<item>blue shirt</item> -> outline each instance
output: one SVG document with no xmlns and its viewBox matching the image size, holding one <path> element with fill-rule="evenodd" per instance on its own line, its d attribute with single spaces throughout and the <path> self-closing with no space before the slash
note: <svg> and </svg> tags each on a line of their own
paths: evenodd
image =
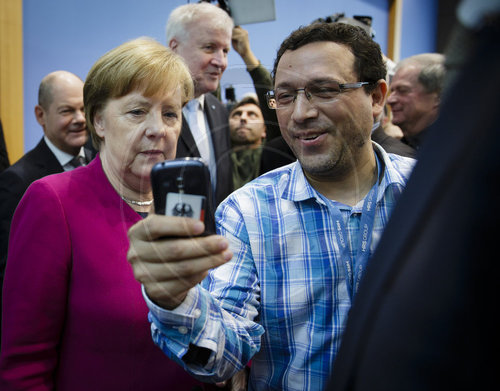
<svg viewBox="0 0 500 391">
<path fill-rule="evenodd" d="M 323 390 L 328 380 L 352 300 L 348 292 L 345 267 L 339 258 L 340 253 L 329 208 L 305 178 L 300 164 L 296 162 L 263 175 L 232 194 L 220 205 L 216 213 L 218 232 L 229 240 L 234 256 L 230 262 L 213 270 L 200 286 L 191 289 L 185 301 L 173 311 L 163 310 L 148 300 L 153 339 L 168 356 L 178 362 L 196 377 L 211 381 L 227 378 L 252 359 L 249 390 Z M 374 143 L 380 161 L 385 167 L 379 181 L 376 208 L 370 254 L 374 251 L 396 201 L 407 182 L 415 160 L 387 153 Z M 362 200 L 357 206 L 339 208 L 344 218 L 352 257 L 358 239 L 360 218 L 363 205 Z M 191 344 L 206 348 L 212 352 L 206 365 L 187 365 L 181 360 Z"/>
</svg>

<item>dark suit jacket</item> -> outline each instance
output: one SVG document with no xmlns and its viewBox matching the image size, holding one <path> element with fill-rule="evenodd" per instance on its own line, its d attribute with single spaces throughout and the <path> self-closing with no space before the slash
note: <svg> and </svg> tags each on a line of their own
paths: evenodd
<svg viewBox="0 0 500 391">
<path fill-rule="evenodd" d="M 362 281 L 350 313 L 340 350 L 334 365 L 330 390 L 406 390 L 475 390 L 498 389 L 498 331 L 500 327 L 497 314 L 498 303 L 499 239 L 500 204 L 497 187 L 500 176 L 498 105 L 500 101 L 500 26 L 497 19 L 496 28 L 487 28 L 477 35 L 475 49 L 460 75 L 444 98 L 439 119 L 430 129 L 419 152 L 419 160 L 381 239 Z"/>
<path fill-rule="evenodd" d="M 35 148 L 28 152 L 18 161 L 0 174 L 0 246 L 1 270 L 2 280 L 5 265 L 10 227 L 11 220 L 14 212 L 19 202 L 29 185 L 34 181 L 48 175 L 63 172 L 63 169 L 55 156 L 48 147 L 43 138 Z"/>
<path fill-rule="evenodd" d="M 217 163 L 217 179 L 215 201 L 217 206 L 232 190 L 232 168 L 230 156 L 231 149 L 229 128 L 228 115 L 227 111 L 223 104 L 215 97 L 211 94 L 205 94 L 204 110 L 210 128 L 215 155 Z M 176 157 L 201 157 L 186 119 L 183 116 L 183 121 L 181 133 L 178 141 Z"/>
<path fill-rule="evenodd" d="M 371 139 L 384 148 L 385 152 L 392 153 L 403 156 L 414 158 L 416 157 L 416 150 L 410 146 L 395 138 L 390 136 L 385 133 L 382 126 L 379 126 L 372 132 Z"/>
<path fill-rule="evenodd" d="M 10 164 L 4 136 L 2 124 L 0 119 L 0 172 L 1 172 L 11 165 Z"/>
<path fill-rule="evenodd" d="M 18 161 L 7 169 L 0 173 L 0 278 L 0 284 L 3 279 L 8 246 L 8 241 L 11 221 L 15 210 L 20 200 L 31 183 L 45 176 L 57 173 L 64 172 L 63 168 L 55 156 L 42 138 L 35 148 L 28 152 Z M 95 152 L 91 152 L 86 149 L 84 150 L 88 160 L 90 160 L 95 156 Z"/>
<path fill-rule="evenodd" d="M 264 144 L 262 153 L 261 157 L 260 174 L 261 175 L 269 171 L 282 166 L 293 162 L 297 160 L 293 153 L 281 135 L 269 141 Z"/>
</svg>

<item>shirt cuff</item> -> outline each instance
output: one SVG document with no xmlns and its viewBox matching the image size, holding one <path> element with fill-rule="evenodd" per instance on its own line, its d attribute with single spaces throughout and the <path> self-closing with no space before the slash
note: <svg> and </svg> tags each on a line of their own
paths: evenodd
<svg viewBox="0 0 500 391">
<path fill-rule="evenodd" d="M 191 288 L 183 302 L 173 310 L 167 310 L 154 303 L 148 296 L 143 285 L 142 285 L 142 294 L 150 311 L 149 318 L 151 325 L 153 339 L 170 358 L 173 353 L 177 358 L 182 358 L 189 348 L 190 344 L 210 349 L 212 351 L 217 351 L 216 346 L 210 341 L 204 341 L 202 336 L 206 326 L 207 316 L 206 308 L 207 304 L 202 295 L 199 286 Z"/>
</svg>

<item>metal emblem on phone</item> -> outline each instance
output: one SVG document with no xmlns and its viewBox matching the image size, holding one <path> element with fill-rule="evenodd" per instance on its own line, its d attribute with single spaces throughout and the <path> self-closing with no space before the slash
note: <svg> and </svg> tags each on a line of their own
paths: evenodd
<svg viewBox="0 0 500 391">
<path fill-rule="evenodd" d="M 168 193 L 166 199 L 166 205 L 165 210 L 167 211 L 167 215 L 195 218 L 197 218 L 203 221 L 204 217 L 204 211 L 203 204 L 204 206 L 205 197 L 194 195 L 183 194 L 175 193 Z"/>
<path fill-rule="evenodd" d="M 167 193 L 166 198 L 165 211 L 166 215 L 196 218 L 204 221 L 205 203 L 206 198 L 204 196 L 184 193 L 184 178 L 180 176 L 176 178 L 176 184 L 178 189 L 178 193 L 171 192 Z"/>
</svg>

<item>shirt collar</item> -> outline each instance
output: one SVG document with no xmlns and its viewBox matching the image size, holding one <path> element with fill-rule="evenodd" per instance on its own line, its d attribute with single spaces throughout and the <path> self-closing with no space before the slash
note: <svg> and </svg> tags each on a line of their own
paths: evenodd
<svg viewBox="0 0 500 391">
<path fill-rule="evenodd" d="M 49 148 L 55 156 L 56 158 L 63 167 L 71 161 L 75 156 L 74 156 L 63 151 L 58 148 L 50 141 L 48 137 L 44 135 L 44 140 Z M 79 152 L 78 155 L 82 156 L 85 158 L 83 147 L 81 147 Z"/>
<path fill-rule="evenodd" d="M 204 94 L 203 94 L 198 97 L 191 100 L 185 105 L 183 109 L 183 113 L 186 115 L 189 110 L 189 108 L 187 108 L 193 104 L 192 102 L 198 101 L 200 107 L 203 112 L 204 110 L 204 105 L 205 103 Z"/>
</svg>

